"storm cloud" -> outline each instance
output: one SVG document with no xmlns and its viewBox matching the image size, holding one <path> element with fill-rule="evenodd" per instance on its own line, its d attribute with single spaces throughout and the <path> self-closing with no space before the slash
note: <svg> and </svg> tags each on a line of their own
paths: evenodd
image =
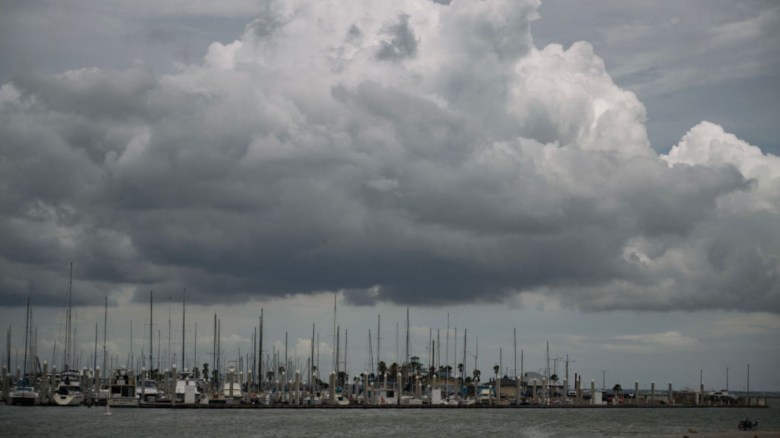
<svg viewBox="0 0 780 438">
<path fill-rule="evenodd" d="M 736 309 L 780 312 L 780 159 L 706 121 L 693 127 L 668 154 L 659 155 L 647 140 L 645 107 L 633 93 L 617 86 L 589 43 L 535 47 L 530 29 L 539 5 L 533 1 L 453 2 L 449 4 L 409 1 L 365 6 L 364 2 L 271 2 L 235 42 L 211 44 L 202 60 L 161 76 L 142 66 L 116 70 L 83 68 L 52 75 L 21 73 L 0 87 L 0 296 L 3 305 L 21 305 L 32 282 L 40 304 L 60 305 L 70 261 L 76 264 L 76 294 L 79 304 L 93 304 L 119 288 L 135 288 L 141 301 L 149 290 L 188 290 L 188 300 L 211 303 L 342 290 L 347 301 L 365 306 L 378 301 L 425 305 L 501 301 L 517 294 L 541 292 L 582 310 Z"/>
</svg>

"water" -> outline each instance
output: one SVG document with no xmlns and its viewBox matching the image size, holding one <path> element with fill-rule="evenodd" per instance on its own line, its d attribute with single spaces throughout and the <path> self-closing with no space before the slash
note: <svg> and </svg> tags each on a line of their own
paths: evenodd
<svg viewBox="0 0 780 438">
<path fill-rule="evenodd" d="M 700 432 L 737 432 L 737 423 L 744 418 L 759 419 L 761 431 L 780 430 L 780 407 L 764 409 L 704 408 L 667 409 L 386 409 L 247 409 L 243 410 L 137 409 L 112 409 L 112 416 L 104 416 L 104 408 L 21 407 L 0 405 L 0 436 L 59 436 L 63 437 L 132 436 L 157 437 L 186 436 L 190 437 L 237 436 L 304 437 L 319 436 L 353 437 L 412 436 L 509 436 L 532 437 L 643 437 L 684 436 L 691 427 Z"/>
</svg>

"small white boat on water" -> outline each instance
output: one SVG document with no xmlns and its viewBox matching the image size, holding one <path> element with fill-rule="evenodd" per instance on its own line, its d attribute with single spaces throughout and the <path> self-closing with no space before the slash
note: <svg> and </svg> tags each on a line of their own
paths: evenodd
<svg viewBox="0 0 780 438">
<path fill-rule="evenodd" d="M 26 378 L 19 381 L 17 385 L 10 391 L 10 395 L 9 397 L 11 405 L 18 405 L 31 406 L 39 404 L 38 393 L 29 383 Z"/>
<path fill-rule="evenodd" d="M 81 376 L 79 372 L 75 370 L 67 370 L 60 373 L 59 381 L 52 395 L 51 399 L 54 405 L 59 406 L 79 406 L 84 402 L 85 397 L 81 387 Z"/>
</svg>

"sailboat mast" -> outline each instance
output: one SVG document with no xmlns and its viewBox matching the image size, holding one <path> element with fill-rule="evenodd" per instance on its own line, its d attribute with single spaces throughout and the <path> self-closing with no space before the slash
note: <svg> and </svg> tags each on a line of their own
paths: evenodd
<svg viewBox="0 0 780 438">
<path fill-rule="evenodd" d="M 333 339 L 336 344 L 336 348 L 334 350 L 333 363 L 333 367 L 338 376 L 338 351 L 337 328 L 337 292 L 334 292 L 333 325 Z"/>
<path fill-rule="evenodd" d="M 380 337 L 381 320 L 381 316 L 382 315 L 378 314 L 377 327 L 376 337 L 377 341 L 377 350 L 376 354 L 377 358 L 377 372 L 378 370 L 379 365 L 381 358 L 380 359 L 381 354 L 380 343 L 381 335 Z"/>
<path fill-rule="evenodd" d="M 182 345 L 181 364 L 181 369 L 184 370 L 185 368 L 185 333 L 186 305 L 186 288 L 184 288 L 182 296 Z"/>
<path fill-rule="evenodd" d="M 95 342 L 94 346 L 93 365 L 93 372 L 97 367 L 97 355 L 98 335 L 98 323 L 96 320 L 95 327 Z"/>
<path fill-rule="evenodd" d="M 196 320 L 194 330 L 193 345 L 194 349 L 193 354 L 193 366 L 194 368 L 198 368 L 197 348 L 197 322 Z"/>
<path fill-rule="evenodd" d="M 150 345 L 149 356 L 149 363 L 150 377 L 151 375 L 151 371 L 154 366 L 153 357 L 153 290 L 150 290 L 150 313 L 149 336 Z"/>
<path fill-rule="evenodd" d="M 463 382 L 465 385 L 465 379 L 467 367 L 467 329 L 464 328 L 464 338 L 463 359 L 463 369 L 462 376 Z"/>
<path fill-rule="evenodd" d="M 264 378 L 262 372 L 262 368 L 263 346 L 263 309 L 261 308 L 260 319 L 259 324 L 260 322 L 259 331 L 259 350 L 258 369 L 258 373 L 261 383 Z M 262 384 L 261 387 L 262 390 Z"/>
<path fill-rule="evenodd" d="M 336 357 L 335 366 L 335 372 L 338 379 L 339 368 L 339 364 L 338 361 L 340 357 L 340 353 L 339 349 L 340 345 L 340 327 L 336 327 L 336 347 L 335 352 L 336 354 L 335 359 Z"/>
<path fill-rule="evenodd" d="M 104 375 L 108 374 L 108 370 L 106 370 L 107 360 L 106 340 L 107 338 L 107 295 L 104 299 L 105 300 L 104 315 L 104 326 L 103 349 L 103 367 Z"/>
<path fill-rule="evenodd" d="M 410 359 L 409 357 L 410 337 L 410 324 L 409 309 L 407 306 L 406 313 L 406 330 L 405 353 L 405 360 L 404 365 L 408 364 Z"/>
<path fill-rule="evenodd" d="M 25 341 L 24 350 L 23 371 L 22 375 L 22 379 L 26 379 L 27 364 L 28 348 L 29 322 L 30 312 L 30 298 L 29 294 L 27 299 L 26 316 Z"/>
<path fill-rule="evenodd" d="M 66 336 L 64 362 L 63 370 L 68 370 L 71 364 L 72 348 L 71 328 L 72 296 L 72 284 L 73 262 L 70 262 L 70 267 L 69 284 L 66 317 Z"/>
</svg>

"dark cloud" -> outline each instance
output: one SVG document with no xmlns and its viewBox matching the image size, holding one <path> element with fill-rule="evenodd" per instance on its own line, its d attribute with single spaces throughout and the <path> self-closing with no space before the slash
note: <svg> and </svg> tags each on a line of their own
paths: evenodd
<svg viewBox="0 0 780 438">
<path fill-rule="evenodd" d="M 518 293 L 542 291 L 575 307 L 591 310 L 647 310 L 721 308 L 780 311 L 776 281 L 779 242 L 772 232 L 778 223 L 776 159 L 706 123 L 695 127 L 669 156 L 657 156 L 646 137 L 644 108 L 635 95 L 616 86 L 590 45 L 532 47 L 529 27 L 537 5 L 511 2 L 455 3 L 449 6 L 429 4 L 416 11 L 398 4 L 370 10 L 277 4 L 247 26 L 243 38 L 231 44 L 212 43 L 202 64 L 185 66 L 176 74 L 156 75 L 146 68 L 73 70 L 61 74 L 21 76 L 5 83 L 0 90 L 0 238 L 0 297 L 5 305 L 21 305 L 33 278 L 42 304 L 61 305 L 69 261 L 75 261 L 78 304 L 96 304 L 103 295 L 131 289 L 144 302 L 150 290 L 176 296 L 184 286 L 192 303 L 236 303 L 247 299 L 340 290 L 350 304 L 368 305 L 381 301 L 432 306 L 470 302 L 498 302 Z"/>
</svg>

